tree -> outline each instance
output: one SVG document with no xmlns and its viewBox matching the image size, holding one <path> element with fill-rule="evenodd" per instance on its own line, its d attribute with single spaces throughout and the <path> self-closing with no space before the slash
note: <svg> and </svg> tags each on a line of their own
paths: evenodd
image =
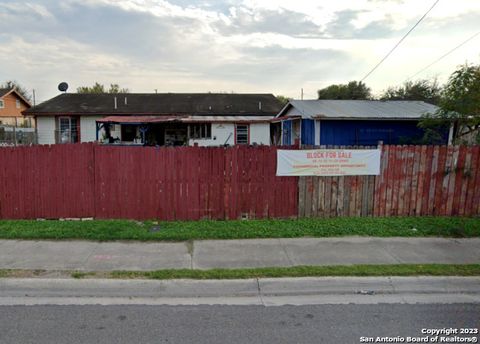
<svg viewBox="0 0 480 344">
<path fill-rule="evenodd" d="M 77 93 L 81 93 L 86 94 L 84 93 L 97 94 L 108 93 L 112 94 L 121 93 L 129 93 L 129 90 L 126 88 L 122 88 L 117 84 L 110 84 L 110 89 L 106 90 L 104 85 L 97 82 L 95 82 L 95 83 L 92 87 L 86 86 L 82 86 L 77 88 Z"/>
<path fill-rule="evenodd" d="M 431 130 L 440 127 L 453 126 L 453 140 L 457 143 L 462 143 L 467 137 L 473 137 L 480 144 L 480 65 L 473 65 L 465 64 L 453 72 L 444 88 L 439 106 L 440 110 L 433 114 L 426 115 L 419 125 L 424 128 Z"/>
<path fill-rule="evenodd" d="M 441 93 L 442 89 L 439 85 L 436 79 L 429 80 L 423 79 L 424 80 L 411 81 L 407 81 L 401 86 L 394 87 L 390 87 L 381 95 L 380 100 L 419 100 L 427 102 L 435 105 L 439 104 L 441 97 Z"/>
<path fill-rule="evenodd" d="M 337 84 L 331 85 L 325 88 L 318 90 L 318 99 L 343 99 L 364 100 L 372 98 L 371 93 L 371 89 L 367 87 L 364 83 L 355 81 L 351 81 L 347 84 Z"/>
<path fill-rule="evenodd" d="M 291 98 L 286 97 L 286 96 L 281 95 L 277 95 L 276 97 L 279 102 L 280 102 L 282 106 L 284 106 L 288 103 Z"/>
<path fill-rule="evenodd" d="M 8 89 L 15 88 L 17 92 L 21 94 L 22 96 L 23 97 L 30 102 L 31 102 L 32 98 L 30 92 L 24 87 L 16 81 L 10 80 L 8 80 L 0 85 L 0 88 L 4 88 Z"/>
</svg>

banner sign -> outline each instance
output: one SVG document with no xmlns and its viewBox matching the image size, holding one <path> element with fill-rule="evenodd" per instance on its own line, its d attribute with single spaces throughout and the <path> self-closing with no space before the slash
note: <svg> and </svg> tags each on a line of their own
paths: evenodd
<svg viewBox="0 0 480 344">
<path fill-rule="evenodd" d="M 377 149 L 362 149 L 356 150 L 334 149 L 317 149 L 313 150 L 277 150 L 277 176 L 336 176 L 359 175 L 380 175 L 380 156 L 381 151 Z"/>
</svg>

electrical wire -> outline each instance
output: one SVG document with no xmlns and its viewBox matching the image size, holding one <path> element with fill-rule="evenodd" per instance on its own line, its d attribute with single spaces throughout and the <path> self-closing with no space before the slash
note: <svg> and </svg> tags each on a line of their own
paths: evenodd
<svg viewBox="0 0 480 344">
<path fill-rule="evenodd" d="M 436 0 L 432 6 L 430 8 L 415 24 L 400 40 L 387 54 L 380 62 L 361 79 L 361 83 L 362 82 L 376 70 L 393 52 L 402 42 L 420 23 L 428 14 L 437 4 L 440 0 Z"/>
<path fill-rule="evenodd" d="M 480 34 L 480 31 L 479 31 L 460 44 L 455 47 L 446 53 L 436 60 L 420 70 L 411 76 L 404 80 L 407 81 L 411 79 L 424 71 L 444 58 L 453 52 L 458 49 L 471 40 Z"/>
</svg>

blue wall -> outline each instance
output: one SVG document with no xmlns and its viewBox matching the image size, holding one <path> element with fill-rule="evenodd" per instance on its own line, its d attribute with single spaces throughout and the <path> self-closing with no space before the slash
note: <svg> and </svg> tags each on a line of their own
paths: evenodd
<svg viewBox="0 0 480 344">
<path fill-rule="evenodd" d="M 308 119 L 302 119 L 301 122 L 301 144 L 308 145 L 314 145 L 315 143 L 315 124 L 314 120 Z"/>
<path fill-rule="evenodd" d="M 320 122 L 320 145 L 377 145 L 379 140 L 386 144 L 411 144 L 418 143 L 418 140 L 422 138 L 423 134 L 423 130 L 417 127 L 417 121 L 384 121 L 368 120 L 362 121 L 340 120 L 324 120 Z M 448 133 L 445 133 L 445 144 L 447 143 Z"/>
<path fill-rule="evenodd" d="M 283 138 L 282 143 L 284 145 L 291 145 L 291 139 L 292 125 L 292 121 L 290 120 L 286 120 L 288 121 L 282 121 L 282 134 Z"/>
</svg>

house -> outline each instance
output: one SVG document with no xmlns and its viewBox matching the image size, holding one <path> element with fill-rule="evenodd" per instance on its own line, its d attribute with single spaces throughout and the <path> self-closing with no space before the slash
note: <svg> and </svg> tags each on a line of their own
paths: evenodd
<svg viewBox="0 0 480 344">
<path fill-rule="evenodd" d="M 272 124 L 272 135 L 276 144 L 291 145 L 297 144 L 310 145 L 377 145 L 380 140 L 387 144 L 413 144 L 419 142 L 425 132 L 416 125 L 425 113 L 435 113 L 438 108 L 434 105 L 421 101 L 391 101 L 369 100 L 291 100 L 278 114 Z M 447 143 L 448 132 L 444 133 L 444 143 Z"/>
<path fill-rule="evenodd" d="M 38 144 L 87 142 L 96 141 L 114 144 L 126 144 L 182 146 L 187 145 L 212 146 L 243 144 L 258 144 L 269 145 L 271 141 L 270 134 L 270 122 L 281 109 L 281 103 L 271 94 L 178 93 L 148 94 L 131 93 L 127 94 L 72 94 L 64 93 L 24 112 L 25 115 L 33 115 L 36 119 L 37 124 Z"/>
<path fill-rule="evenodd" d="M 22 116 L 22 112 L 30 108 L 31 106 L 28 100 L 23 97 L 15 88 L 0 88 L 0 125 L 6 126 L 25 127 L 31 127 L 33 124 L 31 118 L 26 118 Z"/>
</svg>

